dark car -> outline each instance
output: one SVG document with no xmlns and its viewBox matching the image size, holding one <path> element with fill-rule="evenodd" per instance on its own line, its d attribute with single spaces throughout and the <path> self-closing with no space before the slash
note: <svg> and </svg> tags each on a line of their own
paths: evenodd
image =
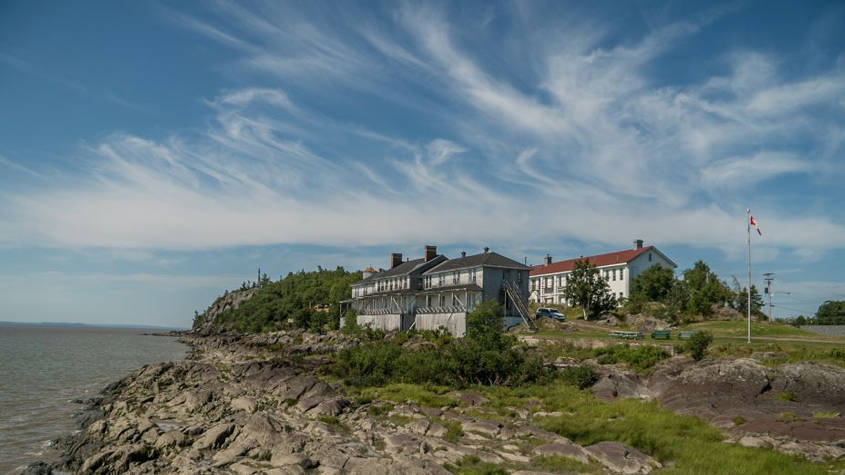
<svg viewBox="0 0 845 475">
<path fill-rule="evenodd" d="M 551 315 L 552 309 L 546 308 L 538 308 L 536 312 L 535 313 L 535 318 L 548 317 L 552 316 Z"/>
</svg>

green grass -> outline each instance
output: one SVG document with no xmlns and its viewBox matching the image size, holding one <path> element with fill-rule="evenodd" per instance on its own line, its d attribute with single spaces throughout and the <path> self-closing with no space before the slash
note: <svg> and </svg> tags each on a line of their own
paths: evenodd
<svg viewBox="0 0 845 475">
<path fill-rule="evenodd" d="M 814 418 L 821 419 L 835 419 L 840 417 L 840 413 L 838 412 L 815 412 L 813 416 Z"/>
<path fill-rule="evenodd" d="M 482 461 L 479 457 L 472 455 L 465 455 L 460 461 L 455 464 L 445 464 L 444 467 L 451 472 L 460 475 L 508 475 L 508 471 L 497 465 Z"/>
<path fill-rule="evenodd" d="M 606 440 L 617 441 L 628 444 L 654 457 L 667 466 L 658 473 L 673 474 L 701 474 L 718 473 L 739 474 L 770 473 L 807 475 L 828 473 L 827 467 L 831 466 L 836 470 L 845 469 L 845 461 L 822 464 L 812 463 L 800 457 L 783 454 L 767 449 L 748 448 L 722 442 L 725 437 L 720 431 L 695 417 L 678 415 L 661 407 L 658 403 L 627 399 L 605 403 L 598 400 L 586 391 L 581 391 L 562 382 L 552 384 L 515 387 L 476 387 L 477 391 L 490 400 L 485 406 L 489 408 L 525 407 L 530 404 L 540 410 L 561 412 L 560 416 L 542 418 L 541 428 L 555 432 L 585 446 Z M 413 389 L 408 385 L 397 387 L 381 388 L 384 394 L 403 400 L 411 399 L 414 394 L 428 401 L 442 396 L 421 387 Z M 486 473 L 482 470 L 502 468 L 469 461 L 452 467 L 453 473 Z"/>
<path fill-rule="evenodd" d="M 737 321 L 709 321 L 690 324 L 681 326 L 681 330 L 698 331 L 706 330 L 711 332 L 716 337 L 742 337 L 747 335 L 747 321 L 741 320 Z M 810 337 L 814 338 L 820 336 L 786 324 L 767 322 L 760 322 L 752 321 L 752 336 L 787 336 Z"/>
<path fill-rule="evenodd" d="M 789 391 L 786 392 L 778 393 L 777 398 L 780 400 L 790 402 L 794 402 L 797 400 L 793 392 Z"/>
<path fill-rule="evenodd" d="M 380 399 L 399 403 L 407 401 L 413 401 L 423 406 L 437 408 L 446 406 L 455 407 L 459 404 L 456 398 L 445 393 L 452 390 L 452 388 L 430 385 L 426 386 L 400 383 L 386 385 L 382 387 L 369 387 L 358 389 L 360 396 L 371 400 Z"/>
</svg>

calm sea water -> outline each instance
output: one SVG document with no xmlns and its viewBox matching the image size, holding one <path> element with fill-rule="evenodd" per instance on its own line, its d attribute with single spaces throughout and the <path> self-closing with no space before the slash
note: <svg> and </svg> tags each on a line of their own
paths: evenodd
<svg viewBox="0 0 845 475">
<path fill-rule="evenodd" d="M 71 327 L 20 326 L 0 324 L 0 473 L 14 473 L 35 460 L 50 456 L 49 441 L 78 429 L 72 415 L 83 407 L 73 399 L 86 399 L 95 395 L 105 386 L 147 363 L 184 359 L 188 348 L 171 337 L 144 335 L 145 330 L 90 327 Z"/>
</svg>

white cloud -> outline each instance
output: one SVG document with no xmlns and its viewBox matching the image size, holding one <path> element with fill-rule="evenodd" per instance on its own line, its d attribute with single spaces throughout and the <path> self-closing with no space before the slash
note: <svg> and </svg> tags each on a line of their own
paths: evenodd
<svg viewBox="0 0 845 475">
<path fill-rule="evenodd" d="M 766 180 L 776 176 L 788 173 L 808 173 L 811 169 L 811 164 L 801 160 L 795 154 L 780 152 L 760 152 L 749 157 L 732 157 L 709 164 L 701 169 L 701 178 L 704 185 L 718 188 L 725 187 L 749 187 L 758 182 Z"/>
<path fill-rule="evenodd" d="M 617 245 L 639 235 L 661 244 L 679 243 L 730 250 L 744 246 L 744 187 L 787 173 L 818 174 L 819 165 L 799 152 L 802 147 L 825 149 L 827 171 L 840 169 L 841 131 L 806 109 L 841 104 L 843 80 L 836 70 L 796 79 L 782 75 L 780 62 L 752 50 L 727 54 L 728 73 L 704 75 L 690 84 L 657 83 L 649 67 L 711 21 L 679 22 L 657 27 L 643 37 L 616 44 L 607 41 L 611 26 L 563 29 L 548 37 L 523 30 L 493 58 L 465 43 L 461 28 L 439 11 L 405 5 L 384 24 L 374 19 L 340 27 L 268 4 L 254 10 L 222 3 L 223 17 L 207 21 L 174 14 L 174 21 L 238 52 L 230 73 L 247 83 L 257 69 L 290 88 L 250 87 L 228 89 L 207 102 L 212 122 L 202 133 L 176 132 L 162 139 L 118 132 L 91 146 L 85 161 L 92 173 L 68 185 L 6 194 L 0 208 L 0 242 L 55 245 L 186 249 L 255 244 L 302 243 L 348 246 L 393 243 L 498 241 L 515 247 L 547 242 L 550 236 Z M 809 214 L 798 216 L 762 208 L 769 245 L 817 253 L 845 247 L 845 226 L 828 216 Z M 380 117 L 385 108 L 408 123 L 358 123 L 346 117 Z M 331 111 L 321 101 L 326 93 L 342 98 L 343 110 Z M 512 63 L 535 68 L 522 72 L 501 66 Z M 531 61 L 509 55 L 515 51 L 531 52 Z M 326 87 L 329 80 L 342 91 Z"/>
</svg>

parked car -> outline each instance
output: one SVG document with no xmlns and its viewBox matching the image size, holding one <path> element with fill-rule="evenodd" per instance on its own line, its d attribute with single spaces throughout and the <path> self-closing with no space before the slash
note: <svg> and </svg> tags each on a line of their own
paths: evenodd
<svg viewBox="0 0 845 475">
<path fill-rule="evenodd" d="M 551 310 L 549 317 L 557 321 L 562 322 L 566 321 L 566 317 L 560 312 L 557 310 Z"/>
<path fill-rule="evenodd" d="M 562 313 L 555 309 L 549 308 L 538 308 L 535 314 L 535 318 L 542 318 L 540 317 L 550 318 L 562 322 L 566 320 L 565 316 Z"/>
</svg>

